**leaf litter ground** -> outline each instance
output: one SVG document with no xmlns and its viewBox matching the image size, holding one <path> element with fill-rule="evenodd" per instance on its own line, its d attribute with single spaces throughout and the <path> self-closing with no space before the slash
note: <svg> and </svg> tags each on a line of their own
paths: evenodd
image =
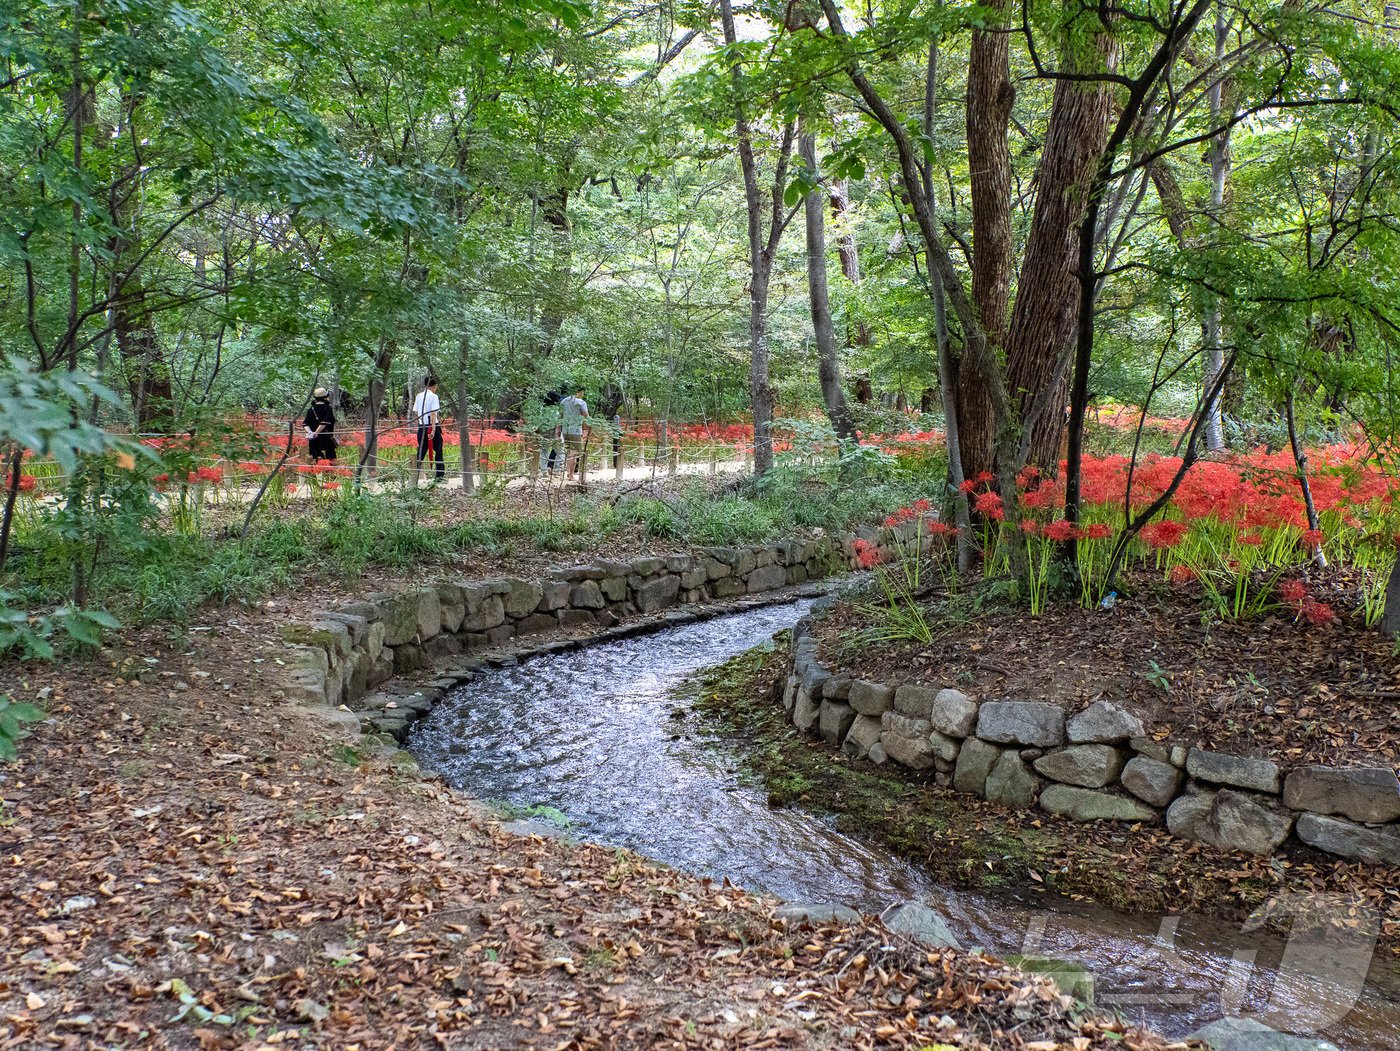
<svg viewBox="0 0 1400 1051">
<path fill-rule="evenodd" d="M 361 758 L 312 714 L 279 701 L 269 684 L 280 621 L 242 612 L 173 639 L 138 633 L 91 662 L 5 668 L 0 686 L 20 699 L 43 698 L 52 717 L 24 745 L 23 761 L 3 771 L 0 890 L 0 1047 L 259 1048 L 977 1048 L 1157 1048 L 1164 1041 L 1079 1010 L 1049 984 L 979 956 L 894 944 L 875 922 L 789 930 L 772 919 L 775 901 L 662 868 L 629 853 L 508 834 L 488 811 L 380 755 Z M 140 682 L 115 678 L 134 658 L 151 666 Z"/>
</svg>

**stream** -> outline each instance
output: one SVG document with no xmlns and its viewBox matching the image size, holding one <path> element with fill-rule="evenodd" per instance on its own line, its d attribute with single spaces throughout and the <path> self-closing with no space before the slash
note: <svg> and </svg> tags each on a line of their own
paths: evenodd
<svg viewBox="0 0 1400 1051">
<path fill-rule="evenodd" d="M 841 903 L 872 913 L 898 901 L 919 900 L 939 911 L 962 942 L 996 954 L 1027 953 L 1069 961 L 1095 974 L 1097 1005 L 1176 1038 L 1224 1015 L 1246 1014 L 1282 1031 L 1325 1037 L 1343 1051 L 1391 1051 L 1400 1046 L 1400 984 L 1395 965 L 1372 955 L 1364 916 L 1358 930 L 1328 937 L 1293 938 L 1188 914 L 1165 916 L 1128 915 L 1028 891 L 1022 896 L 949 887 L 882 848 L 837 831 L 827 818 L 796 808 L 770 809 L 764 789 L 742 781 L 738 746 L 690 735 L 687 725 L 672 718 L 676 688 L 696 672 L 763 643 L 804 615 L 811 602 L 804 599 L 486 670 L 448 696 L 410 732 L 409 748 L 423 765 L 472 797 L 528 808 L 552 808 L 567 816 L 569 834 L 582 840 L 628 848 L 676 868 L 804 903 Z M 1316 911 L 1320 902 L 1313 898 L 1293 903 L 1294 912 Z"/>
</svg>

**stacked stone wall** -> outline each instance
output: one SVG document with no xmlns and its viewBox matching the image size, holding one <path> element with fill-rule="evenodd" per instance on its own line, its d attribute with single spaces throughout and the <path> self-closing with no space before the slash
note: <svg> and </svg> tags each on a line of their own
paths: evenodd
<svg viewBox="0 0 1400 1051">
<path fill-rule="evenodd" d="M 810 621 L 795 628 L 791 661 L 781 701 L 795 726 L 858 758 L 929 772 L 943 786 L 1017 809 L 1033 808 L 1074 820 L 1164 824 L 1174 836 L 1266 856 L 1293 839 L 1344 859 L 1400 866 L 1400 781 L 1390 767 L 1337 768 L 1319 765 L 1284 766 L 1273 761 L 1206 750 L 1149 736 L 1137 715 L 1103 700 L 1075 713 L 1053 703 L 1007 699 L 973 699 L 957 689 L 861 680 L 821 663 Z"/>
</svg>

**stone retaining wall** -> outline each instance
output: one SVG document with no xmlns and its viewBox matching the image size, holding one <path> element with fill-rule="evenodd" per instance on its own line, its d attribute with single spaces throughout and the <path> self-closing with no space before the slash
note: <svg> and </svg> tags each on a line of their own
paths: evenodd
<svg viewBox="0 0 1400 1051">
<path fill-rule="evenodd" d="M 749 547 L 705 547 L 696 552 L 637 558 L 628 562 L 600 559 L 547 572 L 542 579 L 440 580 L 311 614 L 310 621 L 289 626 L 285 635 L 290 645 L 280 680 L 288 697 L 305 704 L 349 708 L 365 732 L 387 732 L 400 738 L 408 723 L 431 707 L 441 688 L 407 692 L 381 689 L 392 679 L 526 638 L 569 629 L 605 632 L 632 618 L 680 606 L 737 600 L 818 579 L 855 567 L 857 539 L 875 544 L 887 556 L 914 537 L 915 523 L 890 528 Z"/>
<path fill-rule="evenodd" d="M 974 700 L 958 690 L 855 680 L 820 663 L 810 621 L 794 629 L 792 656 L 782 700 L 795 726 L 858 758 L 932 772 L 939 784 L 1015 808 L 1032 808 L 1079 821 L 1163 822 L 1175 836 L 1261 855 L 1271 854 L 1292 837 L 1340 858 L 1400 866 L 1400 783 L 1391 767 L 1339 768 L 1311 765 L 1286 768 L 1267 760 L 1245 758 L 1152 739 L 1134 714 L 1102 700 L 1069 715 L 1057 704 L 1012 700 Z"/>
</svg>

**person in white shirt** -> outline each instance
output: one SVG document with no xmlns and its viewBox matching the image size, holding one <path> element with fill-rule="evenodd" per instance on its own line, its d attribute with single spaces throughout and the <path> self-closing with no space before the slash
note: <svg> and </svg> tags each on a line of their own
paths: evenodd
<svg viewBox="0 0 1400 1051">
<path fill-rule="evenodd" d="M 445 469 L 440 412 L 440 400 L 436 392 L 437 382 L 435 377 L 430 376 L 425 379 L 424 390 L 417 395 L 413 404 L 413 413 L 417 427 L 417 453 L 414 474 L 419 470 L 430 449 L 435 459 L 435 479 L 440 482 L 445 476 Z"/>
<path fill-rule="evenodd" d="M 584 390 L 581 385 L 576 387 L 574 393 L 560 401 L 561 419 L 561 427 L 566 447 L 565 476 L 566 480 L 572 480 L 577 465 L 581 479 L 584 469 L 582 459 L 585 449 L 587 428 L 585 422 L 589 417 L 588 406 L 583 397 Z"/>
</svg>

